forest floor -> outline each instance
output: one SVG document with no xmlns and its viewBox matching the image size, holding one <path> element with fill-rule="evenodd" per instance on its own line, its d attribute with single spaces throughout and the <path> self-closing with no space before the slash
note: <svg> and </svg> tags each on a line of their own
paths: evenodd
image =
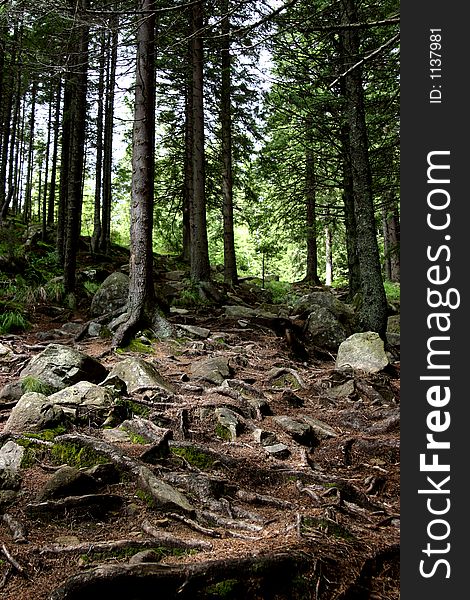
<svg viewBox="0 0 470 600">
<path fill-rule="evenodd" d="M 23 540 L 16 544 L 6 523 L 0 520 L 0 597 L 5 600 L 45 600 L 49 598 L 89 598 L 108 593 L 115 598 L 151 598 L 151 582 L 159 582 L 162 598 L 288 598 L 397 600 L 399 596 L 399 525 L 400 503 L 399 447 L 399 361 L 377 375 L 346 375 L 335 372 L 334 360 L 302 363 L 293 359 L 284 340 L 265 328 L 224 318 L 221 312 L 207 308 L 192 311 L 184 317 L 186 323 L 208 328 L 212 335 L 203 343 L 192 340 L 166 340 L 153 344 L 153 353 L 140 356 L 152 362 L 176 388 L 175 402 L 166 408 L 167 422 L 173 433 L 173 444 L 186 443 L 220 458 L 201 465 L 180 454 L 167 457 L 158 467 L 163 472 L 198 477 L 226 510 L 225 516 L 209 524 L 151 506 L 131 479 L 109 484 L 105 491 L 122 497 L 125 508 L 98 519 L 66 513 L 56 520 L 31 517 L 27 508 L 54 468 L 46 459 L 24 470 L 22 488 L 14 504 L 3 510 L 27 529 Z M 230 397 L 191 391 L 191 363 L 204 356 L 228 356 L 235 380 L 257 389 L 268 401 L 270 412 L 252 419 L 255 426 L 274 433 L 291 451 L 286 458 L 271 457 L 253 437 L 252 427 L 245 427 L 233 441 L 220 438 L 212 421 L 202 417 L 204 406 L 230 405 Z M 22 360 L 1 368 L 0 387 L 17 376 L 25 361 L 47 345 L 37 335 L 61 325 L 60 320 L 37 313 L 29 333 L 1 338 Z M 313 417 L 332 428 L 336 434 L 312 445 L 296 441 L 273 419 L 276 415 Z M 143 549 L 160 547 L 158 534 L 188 541 L 195 549 L 186 552 L 164 552 L 151 562 L 134 564 L 129 555 Z M 109 367 L 127 355 L 110 352 L 110 339 L 86 338 L 79 342 L 67 341 Z M 274 368 L 292 369 L 302 384 L 292 389 L 292 377 L 284 387 L 273 387 L 270 371 Z M 116 443 L 125 455 L 139 461 L 142 444 Z M 102 432 L 89 426 L 75 433 L 99 438 Z M 330 390 L 346 383 L 351 386 L 348 394 L 334 396 Z M 0 404 L 0 435 L 9 411 Z M 63 320 L 87 321 L 87 314 L 77 313 Z M 197 489 L 191 499 L 205 509 Z M 175 314 L 169 320 L 183 322 Z"/>
</svg>

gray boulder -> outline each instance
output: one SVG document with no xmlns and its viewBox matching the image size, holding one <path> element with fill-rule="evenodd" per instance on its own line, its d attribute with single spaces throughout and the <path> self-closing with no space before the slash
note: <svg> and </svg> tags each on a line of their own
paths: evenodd
<svg viewBox="0 0 470 600">
<path fill-rule="evenodd" d="M 28 377 L 38 380 L 53 392 L 60 390 L 83 380 L 98 384 L 106 377 L 108 370 L 97 360 L 77 350 L 61 344 L 49 344 L 44 351 L 32 358 L 26 367 L 20 372 L 20 381 Z"/>
<path fill-rule="evenodd" d="M 191 372 L 193 377 L 207 381 L 216 384 L 221 384 L 225 379 L 230 378 L 232 374 L 232 370 L 229 364 L 229 360 L 224 357 L 212 357 L 208 358 L 204 358 L 194 362 L 191 366 Z"/>
<path fill-rule="evenodd" d="M 367 373 L 376 373 L 382 370 L 390 363 L 384 348 L 384 342 L 376 332 L 368 331 L 369 332 L 357 333 L 352 335 L 343 342 L 339 347 L 335 366 L 336 371 L 344 368 L 349 368 Z"/>
<path fill-rule="evenodd" d="M 93 297 L 90 309 L 91 316 L 95 317 L 103 315 L 118 309 L 127 305 L 129 288 L 129 277 L 125 273 L 119 272 L 115 272 L 108 276 L 103 282 Z"/>
<path fill-rule="evenodd" d="M 309 315 L 306 326 L 306 331 L 309 341 L 316 346 L 335 352 L 336 352 L 339 346 L 348 336 L 348 330 L 341 323 L 335 315 L 327 308 L 320 306 L 313 306 Z"/>
<path fill-rule="evenodd" d="M 160 374 L 154 365 L 144 359 L 136 357 L 130 357 L 121 361 L 115 365 L 110 372 L 108 378 L 103 382 L 104 386 L 108 380 L 112 380 L 112 378 L 117 377 L 126 383 L 128 393 L 142 392 L 148 390 L 162 389 L 169 393 L 173 393 L 174 389 L 172 384 Z"/>
</svg>

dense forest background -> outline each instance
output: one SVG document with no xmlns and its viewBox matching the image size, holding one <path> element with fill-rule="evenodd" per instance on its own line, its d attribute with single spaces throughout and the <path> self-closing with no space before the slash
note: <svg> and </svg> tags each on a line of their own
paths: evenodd
<svg viewBox="0 0 470 600">
<path fill-rule="evenodd" d="M 11 238 L 16 223 L 34 227 L 47 251 L 42 258 L 49 277 L 61 273 L 60 290 L 71 305 L 75 302 L 80 235 L 85 236 L 94 257 L 107 256 L 113 243 L 130 246 L 130 317 L 115 339 L 117 345 L 157 302 L 153 289 L 152 253 L 175 255 L 187 266 L 194 285 L 219 277 L 232 286 L 243 276 L 307 282 L 347 288 L 350 301 L 354 298 L 363 329 L 385 333 L 387 314 L 385 286 L 399 281 L 399 5 L 396 1 L 342 0 L 234 1 L 94 0 L 16 0 L 0 2 L 0 237 L 5 272 L 20 258 Z M 24 272 L 14 281 L 19 286 Z"/>
</svg>

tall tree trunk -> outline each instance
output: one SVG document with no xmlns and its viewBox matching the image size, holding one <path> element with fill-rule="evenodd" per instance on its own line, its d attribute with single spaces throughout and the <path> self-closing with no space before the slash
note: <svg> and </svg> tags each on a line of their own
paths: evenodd
<svg viewBox="0 0 470 600">
<path fill-rule="evenodd" d="M 400 267 L 399 244 L 400 233 L 399 228 L 399 219 L 398 210 L 396 203 L 392 197 L 389 203 L 383 207 L 382 218 L 384 242 L 384 260 L 385 276 L 389 281 L 400 282 Z"/>
<path fill-rule="evenodd" d="M 16 161 L 15 158 L 17 147 L 16 141 L 18 136 L 18 130 L 20 118 L 21 102 L 21 74 L 18 69 L 16 77 L 16 82 L 15 97 L 12 122 L 11 127 L 11 136 L 9 142 L 9 155 L 8 164 L 9 162 L 7 185 L 9 189 L 2 207 L 1 205 L 0 224 L 6 217 L 16 190 L 15 183 L 16 183 L 15 170 Z"/>
<path fill-rule="evenodd" d="M 59 199 L 57 215 L 57 223 L 56 246 L 60 264 L 64 266 L 65 248 L 65 229 L 67 201 L 67 188 L 69 175 L 70 161 L 71 118 L 72 96 L 72 86 L 70 78 L 66 76 L 64 83 L 64 90 L 62 120 L 61 149 L 60 173 L 59 192 Z"/>
<path fill-rule="evenodd" d="M 82 187 L 84 167 L 85 141 L 87 106 L 86 98 L 87 92 L 88 50 L 89 35 L 87 23 L 84 21 L 78 25 L 77 42 L 72 68 L 69 73 L 71 86 L 70 129 L 69 171 L 67 183 L 67 198 L 65 218 L 64 273 L 64 290 L 70 305 L 75 306 L 76 264 L 81 223 Z M 79 10 L 83 11 L 87 9 L 88 0 L 80 0 Z"/>
<path fill-rule="evenodd" d="M 25 223 L 29 223 L 31 218 L 32 204 L 32 190 L 33 182 L 34 160 L 34 143 L 35 121 L 36 106 L 37 86 L 37 81 L 33 81 L 31 95 L 31 102 L 29 126 L 29 140 L 27 158 L 26 186 L 23 216 Z"/>
<path fill-rule="evenodd" d="M 344 206 L 344 210 L 346 237 L 346 244 L 348 268 L 348 298 L 351 302 L 360 291 L 361 287 L 360 267 L 358 255 L 357 240 L 357 232 L 354 202 L 353 180 L 351 164 L 351 159 L 349 135 L 347 126 L 343 128 L 341 136 L 342 140 L 343 190 L 342 197 Z"/>
<path fill-rule="evenodd" d="M 332 246 L 333 236 L 331 224 L 327 221 L 324 228 L 325 236 L 325 283 L 327 286 L 331 286 L 333 281 L 333 259 Z"/>
<path fill-rule="evenodd" d="M 387 320 L 387 303 L 382 278 L 379 252 L 377 239 L 368 148 L 367 131 L 365 118 L 363 84 L 361 68 L 357 67 L 345 74 L 346 110 L 349 133 L 355 213 L 358 238 L 358 254 L 360 269 L 362 302 L 358 314 L 360 325 L 363 330 L 371 330 L 377 332 L 385 339 Z M 343 32 L 345 55 L 345 68 L 348 69 L 359 61 L 360 46 L 357 29 L 345 28 Z M 358 22 L 355 0 L 343 0 L 342 25 Z"/>
<path fill-rule="evenodd" d="M 316 188 L 315 165 L 313 150 L 312 128 L 313 124 L 311 118 L 306 119 L 306 162 L 305 185 L 306 211 L 306 236 L 307 256 L 306 273 L 304 281 L 318 285 L 322 285 L 318 273 L 317 239 L 316 230 Z"/>
<path fill-rule="evenodd" d="M 98 96 L 97 103 L 96 140 L 96 158 L 95 181 L 94 211 L 93 226 L 93 233 L 91 239 L 91 251 L 95 254 L 98 252 L 101 235 L 101 210 L 103 161 L 103 126 L 104 104 L 105 71 L 106 53 L 106 35 L 104 29 L 101 35 L 100 46 L 101 53 L 100 55 L 98 87 L 97 92 Z"/>
<path fill-rule="evenodd" d="M 224 281 L 235 286 L 238 281 L 234 235 L 233 186 L 232 157 L 232 141 L 231 72 L 230 37 L 229 0 L 224 0 L 222 7 L 223 14 L 221 28 L 222 35 L 221 62 L 222 71 L 221 76 L 221 121 L 222 143 L 222 184 L 223 206 L 224 254 Z"/>
<path fill-rule="evenodd" d="M 191 218 L 190 214 L 193 203 L 193 187 L 194 183 L 193 178 L 193 105 L 192 82 L 192 70 L 189 68 L 188 77 L 185 87 L 185 143 L 184 166 L 183 208 L 182 206 L 183 213 L 182 218 L 183 238 L 182 243 L 183 245 L 182 258 L 185 263 L 189 264 L 191 259 Z M 188 64 L 190 64 L 191 52 L 189 56 Z"/>
<path fill-rule="evenodd" d="M 47 238 L 47 212 L 48 190 L 49 165 L 50 149 L 52 130 L 52 109 L 54 101 L 54 93 L 52 88 L 49 104 L 49 108 L 47 128 L 47 135 L 45 159 L 45 174 L 44 181 L 43 200 L 42 223 L 42 240 L 45 242 Z"/>
<path fill-rule="evenodd" d="M 51 175 L 50 179 L 49 192 L 47 216 L 47 225 L 52 226 L 54 222 L 55 201 L 58 151 L 60 120 L 60 113 L 62 90 L 62 78 L 59 76 L 57 84 L 56 95 L 56 100 L 54 121 L 53 134 L 53 147 L 52 154 Z"/>
<path fill-rule="evenodd" d="M 114 116 L 115 90 L 117 59 L 118 31 L 119 24 L 118 17 L 114 17 L 111 21 L 111 31 L 109 57 L 109 67 L 107 80 L 104 128 L 103 163 L 103 193 L 102 212 L 101 233 L 100 248 L 105 254 L 109 252 L 110 244 L 112 195 L 112 189 L 111 185 L 112 179 L 113 149 L 113 134 Z"/>
<path fill-rule="evenodd" d="M 190 212 L 191 224 L 191 251 L 190 272 L 192 281 L 208 281 L 210 277 L 206 215 L 205 178 L 204 119 L 203 84 L 204 80 L 203 69 L 203 40 L 202 36 L 203 22 L 203 0 L 195 0 L 192 9 L 192 37 L 193 99 L 193 200 Z"/>
<path fill-rule="evenodd" d="M 138 38 L 133 136 L 131 199 L 130 260 L 130 281 L 128 301 L 128 320 L 120 326 L 116 332 L 112 343 L 114 347 L 120 347 L 133 334 L 140 323 L 145 323 L 148 316 L 155 311 L 156 301 L 153 278 L 153 251 L 152 244 L 153 222 L 155 131 L 155 33 L 156 21 L 153 0 L 138 0 L 138 10 L 146 13 L 146 18 L 141 18 L 138 30 Z"/>
<path fill-rule="evenodd" d="M 7 175 L 10 144 L 10 137 L 12 125 L 12 116 L 14 105 L 15 83 L 15 70 L 11 69 L 7 71 L 7 76 L 3 78 L 0 99 L 0 106 L 2 110 L 2 127 L 0 169 L 0 226 L 4 217 L 4 209 L 7 197 Z M 12 43 L 11 56 L 11 64 L 14 65 L 16 61 L 18 36 L 18 27 L 15 27 Z"/>
</svg>

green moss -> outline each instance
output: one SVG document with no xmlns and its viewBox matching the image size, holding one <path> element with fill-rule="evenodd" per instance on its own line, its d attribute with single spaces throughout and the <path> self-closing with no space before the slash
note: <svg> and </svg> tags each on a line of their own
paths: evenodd
<svg viewBox="0 0 470 600">
<path fill-rule="evenodd" d="M 21 380 L 21 388 L 24 393 L 33 392 L 42 394 L 48 396 L 55 392 L 55 389 L 37 378 L 32 376 L 27 376 Z"/>
<path fill-rule="evenodd" d="M 37 433 L 25 433 L 24 435 L 26 438 L 35 439 L 46 441 L 52 441 L 59 435 L 64 434 L 67 430 L 65 426 L 60 425 L 55 428 L 51 429 L 44 429 Z"/>
<path fill-rule="evenodd" d="M 94 465 L 108 462 L 108 460 L 91 449 L 87 447 L 74 444 L 67 444 L 57 443 L 52 447 L 51 454 L 52 459 L 59 464 L 65 463 L 78 468 L 95 466 Z"/>
<path fill-rule="evenodd" d="M 278 388 L 284 388 L 289 387 L 292 389 L 296 390 L 300 389 L 300 385 L 295 376 L 290 373 L 286 373 L 277 377 L 273 382 L 273 387 Z"/>
<path fill-rule="evenodd" d="M 134 352 L 137 353 L 145 353 L 149 354 L 154 352 L 154 350 L 152 346 L 141 341 L 136 339 L 132 339 L 126 349 L 128 351 Z"/>
<path fill-rule="evenodd" d="M 238 597 L 238 592 L 240 589 L 240 585 L 238 580 L 234 579 L 227 579 L 209 586 L 205 590 L 209 597 L 221 599 L 232 599 Z"/>
<path fill-rule="evenodd" d="M 184 458 L 190 465 L 195 467 L 201 470 L 206 470 L 212 468 L 214 463 L 214 459 L 203 452 L 194 448 L 172 447 L 171 452 L 176 455 Z"/>
<path fill-rule="evenodd" d="M 232 438 L 231 434 L 229 429 L 220 424 L 217 424 L 215 428 L 215 432 L 217 436 L 224 440 L 230 441 Z"/>
<path fill-rule="evenodd" d="M 149 443 L 147 439 L 143 436 L 129 431 L 127 431 L 128 434 L 131 442 L 135 444 L 139 444 L 144 445 Z"/>
<path fill-rule="evenodd" d="M 50 456 L 50 447 L 40 443 L 33 438 L 25 436 L 16 440 L 16 443 L 24 448 L 23 456 L 21 462 L 21 468 L 26 469 L 31 467 L 42 461 Z"/>
<path fill-rule="evenodd" d="M 155 508 L 155 501 L 151 494 L 150 493 L 146 491 L 141 489 L 137 489 L 136 492 L 136 496 L 150 508 Z"/>
</svg>

